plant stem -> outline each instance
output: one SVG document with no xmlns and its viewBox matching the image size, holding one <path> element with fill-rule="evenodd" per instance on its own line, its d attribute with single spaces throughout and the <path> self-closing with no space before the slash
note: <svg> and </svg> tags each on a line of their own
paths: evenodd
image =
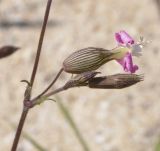
<svg viewBox="0 0 160 151">
<path fill-rule="evenodd" d="M 44 18 L 42 27 L 40 36 L 38 45 L 37 52 L 35 60 L 34 65 L 32 72 L 30 81 L 28 87 L 26 88 L 26 92 L 29 87 L 31 88 L 28 95 L 24 97 L 23 105 L 23 109 L 19 123 L 16 133 L 13 143 L 11 151 L 16 151 L 17 149 L 17 148 L 23 127 L 24 124 L 29 110 L 31 108 L 26 106 L 25 107 L 25 102 L 29 101 L 31 96 L 31 93 L 35 78 L 36 75 L 39 62 L 41 51 L 42 46 L 45 32 L 48 19 L 51 5 L 52 1 L 53 0 L 48 0 L 46 9 Z"/>
<path fill-rule="evenodd" d="M 25 108 L 24 106 L 24 108 L 21 115 L 17 130 L 16 131 L 15 137 L 12 147 L 11 151 L 16 151 L 18 143 L 19 143 L 20 136 L 25 122 L 29 109 L 30 108 Z"/>
<path fill-rule="evenodd" d="M 42 46 L 45 32 L 46 27 L 49 15 L 50 8 L 52 1 L 53 0 L 48 0 L 48 1 L 45 14 L 42 28 L 40 36 L 38 45 L 37 52 L 34 65 L 30 81 L 31 88 L 33 85 L 36 74 L 39 62 L 41 51 Z"/>
<path fill-rule="evenodd" d="M 44 98 L 42 99 L 46 99 L 53 95 L 54 95 L 65 90 L 67 90 L 74 87 L 80 87 L 84 86 L 82 87 L 89 85 L 87 83 L 81 84 L 80 86 L 80 84 L 76 86 L 77 85 L 66 87 L 67 82 L 65 85 L 57 89 L 47 93 L 48 94 L 43 95 L 39 95 L 31 100 L 30 103 L 31 101 L 31 105 L 32 107 L 38 104 L 39 104 L 39 99 Z M 58 77 L 58 76 L 59 75 L 55 76 Z"/>
<path fill-rule="evenodd" d="M 46 97 L 46 98 L 58 93 L 63 91 L 66 90 L 66 88 L 65 90 L 63 87 L 59 88 L 46 94 L 46 95 L 43 96 Z"/>
<path fill-rule="evenodd" d="M 46 98 L 46 99 L 51 96 L 58 93 L 63 91 L 67 89 L 64 89 L 64 87 L 61 87 L 57 89 L 48 93 L 45 95 L 39 97 L 39 96 L 36 97 L 31 100 L 32 106 L 33 107 L 38 104 L 39 104 L 38 101 L 41 97 Z"/>
<path fill-rule="evenodd" d="M 63 68 L 62 67 L 54 79 L 48 87 L 40 94 L 39 94 L 37 98 L 41 97 L 41 96 L 47 92 L 53 85 L 57 80 L 62 72 L 63 72 Z"/>
</svg>

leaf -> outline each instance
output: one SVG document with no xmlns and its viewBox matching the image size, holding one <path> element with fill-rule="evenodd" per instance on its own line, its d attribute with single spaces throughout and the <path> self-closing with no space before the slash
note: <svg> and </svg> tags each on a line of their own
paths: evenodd
<svg viewBox="0 0 160 151">
<path fill-rule="evenodd" d="M 74 131 L 75 135 L 79 141 L 84 151 L 90 151 L 89 147 L 87 143 L 83 137 L 79 129 L 72 116 L 68 109 L 60 99 L 57 95 L 56 97 L 58 106 L 64 117 L 72 129 Z"/>
<path fill-rule="evenodd" d="M 155 146 L 155 151 L 160 151 L 160 141 L 159 139 Z"/>
</svg>

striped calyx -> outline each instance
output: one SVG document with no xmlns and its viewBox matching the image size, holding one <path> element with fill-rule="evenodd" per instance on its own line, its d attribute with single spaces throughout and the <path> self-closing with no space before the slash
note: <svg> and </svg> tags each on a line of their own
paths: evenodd
<svg viewBox="0 0 160 151">
<path fill-rule="evenodd" d="M 137 83 L 141 81 L 143 81 L 144 77 L 143 75 L 129 74 L 116 74 L 114 75 L 107 76 L 101 77 L 94 77 L 93 79 L 89 80 L 89 87 L 91 88 L 108 89 L 120 89 L 128 87 Z"/>
<path fill-rule="evenodd" d="M 88 47 L 77 51 L 73 53 L 67 58 L 65 59 L 63 63 L 63 67 L 64 71 L 69 72 L 67 73 L 79 74 L 84 72 L 96 70 L 97 69 L 104 64 L 109 61 L 114 59 L 115 53 L 117 53 L 117 51 L 112 51 L 101 48 Z"/>
</svg>

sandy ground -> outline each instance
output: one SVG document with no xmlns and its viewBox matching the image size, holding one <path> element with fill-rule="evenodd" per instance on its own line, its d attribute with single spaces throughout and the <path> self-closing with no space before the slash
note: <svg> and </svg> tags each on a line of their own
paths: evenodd
<svg viewBox="0 0 160 151">
<path fill-rule="evenodd" d="M 160 137 L 160 77 L 160 47 L 159 43 L 160 39 L 160 22 L 156 5 L 153 0 L 135 0 L 133 1 L 125 0 L 56 0 L 52 6 L 47 31 L 45 37 L 40 64 L 34 88 L 34 96 L 38 93 L 51 81 L 62 65 L 63 60 L 72 52 L 78 49 L 90 46 L 101 47 L 109 49 L 115 47 L 114 33 L 122 29 L 126 30 L 137 39 L 142 35 L 147 39 L 152 41 L 143 52 L 143 57 L 134 60 L 140 67 L 138 74 L 145 73 L 145 81 L 126 89 L 120 90 L 96 90 L 85 88 L 75 88 L 59 94 L 59 96 L 63 102 L 68 108 L 86 141 L 89 146 L 91 151 L 154 151 L 155 146 Z M 22 47 L 19 51 L 12 56 L 5 59 L 0 60 L 0 151 L 9 151 L 12 143 L 15 132 L 10 123 L 17 125 L 22 108 L 22 102 L 25 85 L 19 81 L 30 78 L 42 20 L 46 4 L 46 0 L 0 0 L 0 46 L 10 44 Z M 49 151 L 81 151 L 83 150 L 72 130 L 61 113 L 56 103 L 49 101 L 36 107 L 30 112 L 23 130 Z M 105 65 L 98 70 L 104 74 L 123 73 L 122 68 L 114 61 Z M 19 147 L 18 151 L 35 151 L 36 149 L 26 139 L 22 138 Z M 71 75 L 64 73 L 56 84 L 56 88 L 63 84 Z"/>
</svg>

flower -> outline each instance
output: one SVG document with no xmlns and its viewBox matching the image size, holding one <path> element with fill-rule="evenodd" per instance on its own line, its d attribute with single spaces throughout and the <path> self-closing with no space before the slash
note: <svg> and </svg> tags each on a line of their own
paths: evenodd
<svg viewBox="0 0 160 151">
<path fill-rule="evenodd" d="M 134 44 L 134 40 L 129 34 L 124 31 L 119 31 L 121 32 L 115 33 L 115 38 L 118 44 L 118 45 L 127 46 L 125 45 L 130 45 Z"/>
<path fill-rule="evenodd" d="M 120 51 L 120 53 L 117 57 L 116 61 L 123 66 L 124 71 L 127 72 L 134 73 L 138 70 L 138 66 L 133 64 L 133 61 L 132 56 L 136 56 L 137 57 L 141 56 L 141 51 L 143 47 L 146 43 L 146 41 L 145 43 L 143 37 L 140 37 L 140 42 L 135 43 L 135 40 L 126 32 L 122 30 L 123 31 L 120 31 L 116 33 L 115 34 L 115 38 L 117 42 L 118 46 L 118 47 L 114 48 L 118 51 Z"/>
<path fill-rule="evenodd" d="M 116 61 L 121 64 L 123 67 L 125 72 L 129 72 L 133 73 L 137 72 L 135 71 L 138 70 L 138 66 L 137 65 L 133 65 L 132 57 L 131 53 L 127 52 L 129 53 L 126 53 L 125 57 L 122 59 Z"/>
</svg>

